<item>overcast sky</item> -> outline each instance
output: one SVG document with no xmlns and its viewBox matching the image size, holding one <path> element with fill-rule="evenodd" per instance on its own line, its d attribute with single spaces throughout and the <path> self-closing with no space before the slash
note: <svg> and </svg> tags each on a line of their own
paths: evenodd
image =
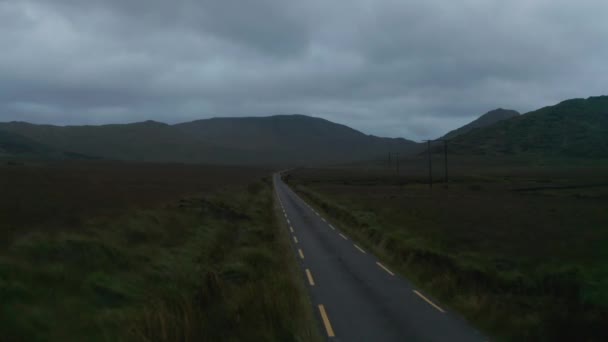
<svg viewBox="0 0 608 342">
<path fill-rule="evenodd" d="M 0 0 L 0 121 L 16 120 L 57 124 L 91 124 L 139 121 L 149 119 L 173 123 L 217 116 L 254 116 L 289 113 L 309 114 L 342 123 L 371 134 L 419 139 L 437 136 L 499 106 L 525 112 L 569 98 L 608 94 L 608 0 L 434 0 L 406 1 L 352 0 L 344 1 L 310 0 L 303 1 L 273 0 L 182 0 Z"/>
</svg>

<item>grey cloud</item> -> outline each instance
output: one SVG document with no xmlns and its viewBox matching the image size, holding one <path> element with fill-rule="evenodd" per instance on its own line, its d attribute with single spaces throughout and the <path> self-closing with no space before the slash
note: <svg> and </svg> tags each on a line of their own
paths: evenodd
<svg viewBox="0 0 608 342">
<path fill-rule="evenodd" d="M 567 1 L 563 0 L 465 1 L 432 0 L 428 1 L 354 0 L 347 3 L 314 0 L 304 2 L 279 0 L 246 1 L 226 0 L 207 1 L 115 0 L 0 0 L 0 117 L 0 121 L 17 120 L 64 124 L 124 122 L 148 119 L 175 122 L 208 117 L 301 113 L 324 117 L 376 135 L 403 136 L 415 139 L 437 136 L 493 108 L 504 107 L 526 112 L 568 98 L 604 94 L 608 88 L 608 44 L 604 43 L 608 33 L 608 3 L 602 0 Z"/>
</svg>

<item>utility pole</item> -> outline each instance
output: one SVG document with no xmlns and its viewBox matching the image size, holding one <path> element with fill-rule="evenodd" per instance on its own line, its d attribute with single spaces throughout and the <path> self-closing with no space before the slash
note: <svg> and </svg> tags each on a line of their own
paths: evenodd
<svg viewBox="0 0 608 342">
<path fill-rule="evenodd" d="M 443 140 L 444 146 L 444 155 L 445 173 L 445 186 L 447 189 L 448 185 L 448 149 L 447 142 L 449 142 L 445 139 Z"/>
<path fill-rule="evenodd" d="M 431 144 L 432 140 L 426 140 L 427 142 L 428 162 L 429 180 L 429 186 L 432 190 L 433 181 L 432 176 L 432 167 L 431 148 Z"/>
<path fill-rule="evenodd" d="M 443 141 L 444 159 L 444 176 L 445 186 L 447 189 L 449 180 L 448 175 L 448 139 L 437 139 L 437 141 Z M 428 161 L 429 167 L 429 184 L 432 189 L 432 161 L 431 144 L 434 140 L 426 140 L 427 142 Z"/>
<path fill-rule="evenodd" d="M 400 154 L 396 153 L 396 166 L 397 176 L 399 176 L 400 172 L 399 155 Z"/>
</svg>

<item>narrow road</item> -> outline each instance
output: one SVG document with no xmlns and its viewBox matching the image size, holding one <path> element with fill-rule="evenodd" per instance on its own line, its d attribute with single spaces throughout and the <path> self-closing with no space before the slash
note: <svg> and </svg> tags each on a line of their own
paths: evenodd
<svg viewBox="0 0 608 342">
<path fill-rule="evenodd" d="M 351 342 L 359 341 L 374 342 L 397 341 L 486 341 L 484 337 L 458 316 L 447 311 L 434 300 L 403 278 L 395 274 L 372 255 L 358 246 L 338 228 L 330 224 L 296 194 L 275 173 L 274 184 L 284 216 L 290 231 L 292 245 L 301 265 L 321 327 L 328 340 Z"/>
</svg>

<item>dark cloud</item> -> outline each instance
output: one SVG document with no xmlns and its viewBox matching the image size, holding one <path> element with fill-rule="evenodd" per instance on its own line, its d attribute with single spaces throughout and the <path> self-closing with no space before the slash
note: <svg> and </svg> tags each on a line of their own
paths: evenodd
<svg viewBox="0 0 608 342">
<path fill-rule="evenodd" d="M 402 136 L 418 139 L 441 134 L 495 107 L 527 111 L 568 98 L 604 94 L 608 88 L 608 44 L 604 43 L 608 33 L 608 3 L 602 0 L 530 0 L 496 1 L 467 0 L 393 1 L 354 0 L 349 2 L 264 0 L 260 1 L 62 0 L 0 0 L 0 121 L 17 120 L 63 124 L 125 122 L 147 119 L 174 122 L 214 116 L 264 115 L 282 113 L 303 113 L 324 117 L 376 135 Z"/>
</svg>

